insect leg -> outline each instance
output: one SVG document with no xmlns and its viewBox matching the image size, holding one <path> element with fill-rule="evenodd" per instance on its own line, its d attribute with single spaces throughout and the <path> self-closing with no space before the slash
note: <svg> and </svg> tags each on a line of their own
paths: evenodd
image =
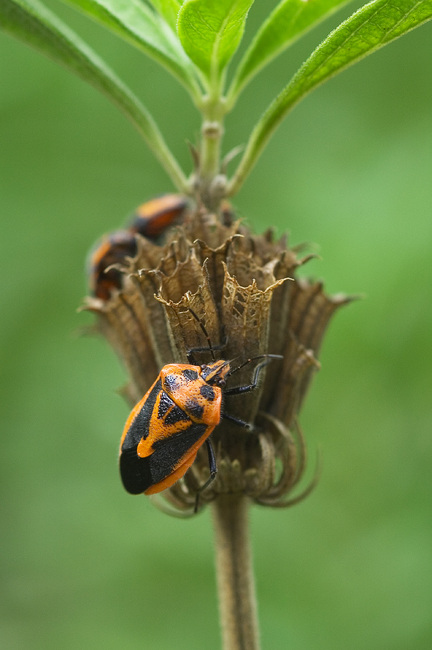
<svg viewBox="0 0 432 650">
<path fill-rule="evenodd" d="M 238 425 L 244 428 L 248 429 L 252 429 L 252 425 L 249 423 L 227 413 L 222 413 L 223 418 L 233 422 Z"/>
<path fill-rule="evenodd" d="M 210 337 L 203 323 L 194 311 L 189 307 L 188 309 L 200 327 L 203 333 L 207 340 L 208 344 L 208 351 L 209 349 L 211 354 L 213 362 L 215 360 L 214 349 L 211 342 Z M 198 347 L 189 351 L 187 357 L 188 355 L 188 361 L 191 353 L 196 352 L 200 350 Z"/>
<path fill-rule="evenodd" d="M 200 493 L 206 489 L 214 480 L 217 474 L 217 467 L 216 460 L 214 452 L 213 447 L 209 439 L 206 439 L 205 443 L 206 443 L 208 454 L 208 459 L 210 472 L 210 476 L 206 482 L 199 488 L 196 494 L 196 498 L 195 502 L 194 513 L 198 512 L 199 503 L 199 499 Z"/>
<path fill-rule="evenodd" d="M 198 324 L 207 340 L 208 344 L 207 347 L 196 347 L 191 349 L 187 351 L 187 355 L 188 361 L 194 365 L 197 365 L 194 358 L 194 354 L 198 352 L 210 351 L 211 356 L 213 361 L 217 360 L 216 359 L 214 352 L 218 350 L 223 350 L 226 346 L 226 340 L 221 344 L 214 346 L 211 341 L 210 337 L 204 324 L 195 312 L 189 307 L 188 310 L 192 315 Z"/>
<path fill-rule="evenodd" d="M 206 347 L 195 347 L 188 350 L 187 353 L 188 362 L 194 365 L 200 365 L 196 361 L 195 357 L 195 353 L 208 352 L 210 347 Z M 212 352 L 222 350 L 226 347 L 226 341 L 224 343 L 212 346 Z"/>
</svg>

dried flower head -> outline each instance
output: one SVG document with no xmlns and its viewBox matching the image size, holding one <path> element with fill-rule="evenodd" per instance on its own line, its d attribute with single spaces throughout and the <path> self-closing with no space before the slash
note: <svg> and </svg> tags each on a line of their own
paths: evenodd
<svg viewBox="0 0 432 650">
<path fill-rule="evenodd" d="M 208 345 L 202 329 L 190 310 L 202 321 L 213 345 L 220 357 L 238 362 L 266 353 L 282 355 L 284 359 L 270 363 L 257 389 L 240 397 L 228 396 L 223 408 L 229 413 L 254 425 L 252 431 L 245 431 L 226 419 L 211 433 L 218 467 L 217 479 L 201 494 L 200 505 L 210 502 L 222 493 L 242 492 L 258 504 L 277 506 L 292 505 L 310 491 L 311 486 L 297 496 L 292 494 L 302 475 L 306 465 L 305 444 L 296 419 L 313 374 L 319 367 L 317 357 L 325 330 L 333 313 L 350 300 L 344 296 L 326 296 L 321 283 L 295 278 L 296 270 L 312 256 L 298 257 L 298 250 L 288 247 L 285 236 L 275 241 L 272 230 L 256 236 L 226 209 L 221 218 L 202 209 L 187 212 L 182 224 L 168 231 L 165 243 L 160 245 L 137 235 L 137 253 L 115 266 L 122 274 L 121 288 L 113 290 L 108 300 L 95 297 L 86 298 L 86 308 L 97 314 L 99 328 L 124 362 L 131 378 L 124 394 L 131 406 L 142 398 L 166 363 L 186 362 L 187 350 Z M 177 512 L 192 513 L 197 490 L 209 477 L 206 449 L 201 449 L 195 462 L 182 479 L 162 494 Z M 249 383 L 251 374 L 249 365 L 236 374 L 236 385 Z M 209 354 L 203 351 L 202 363 L 209 361 Z"/>
</svg>

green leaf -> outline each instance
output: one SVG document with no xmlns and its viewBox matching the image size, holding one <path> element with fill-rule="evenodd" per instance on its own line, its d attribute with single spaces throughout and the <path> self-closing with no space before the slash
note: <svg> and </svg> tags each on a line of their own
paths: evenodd
<svg viewBox="0 0 432 650">
<path fill-rule="evenodd" d="M 196 99 L 199 95 L 199 88 L 194 73 L 194 67 L 186 55 L 177 37 L 162 18 L 140 0 L 63 0 L 68 4 L 94 19 L 166 67 L 191 93 Z"/>
<path fill-rule="evenodd" d="M 179 36 L 185 51 L 196 65 L 203 71 L 207 78 L 216 81 L 220 78 L 222 71 L 226 67 L 241 41 L 248 12 L 254 0 L 186 0 L 180 9 L 177 26 Z"/>
<path fill-rule="evenodd" d="M 243 57 L 238 67 L 229 94 L 229 100 L 231 104 L 244 87 L 261 69 L 282 52 L 307 31 L 311 29 L 324 19 L 352 0 L 282 0 L 262 25 Z"/>
<path fill-rule="evenodd" d="M 236 192 L 255 163 L 260 153 L 274 131 L 290 110 L 311 91 L 319 85 L 358 61 L 411 30 L 419 26 L 432 18 L 432 0 L 400 0 L 396 3 L 392 0 L 375 0 L 360 9 L 333 31 L 315 50 L 298 71 L 288 85 L 269 107 L 260 120 L 253 131 L 242 159 L 229 187 L 230 195 Z"/>
<path fill-rule="evenodd" d="M 37 0 L 0 0 L 0 25 L 5 31 L 42 52 L 57 62 L 62 64 L 109 97 L 125 114 L 138 130 L 172 179 L 177 187 L 184 189 L 187 183 L 183 173 L 172 155 L 151 115 L 133 94 L 114 74 L 98 56 L 73 32 Z"/>
<path fill-rule="evenodd" d="M 163 16 L 167 23 L 170 25 L 174 32 L 176 32 L 177 20 L 179 11 L 182 3 L 178 0 L 150 0 L 152 4 L 161 16 Z"/>
</svg>

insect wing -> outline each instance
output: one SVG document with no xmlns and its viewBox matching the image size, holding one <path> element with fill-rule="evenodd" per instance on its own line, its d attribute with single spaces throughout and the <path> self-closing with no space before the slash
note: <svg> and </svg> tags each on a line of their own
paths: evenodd
<svg viewBox="0 0 432 650">
<path fill-rule="evenodd" d="M 173 484 L 182 477 L 194 460 L 198 450 L 213 429 L 205 424 L 193 422 L 173 401 L 161 388 L 161 380 L 159 378 L 135 407 L 127 420 L 121 442 L 120 471 L 123 484 L 128 492 L 134 494 L 159 492 Z"/>
<path fill-rule="evenodd" d="M 122 481 L 125 488 L 130 494 L 139 494 L 144 492 L 152 483 L 149 458 L 140 458 L 137 453 L 137 448 L 141 441 L 148 438 L 150 430 L 150 423 L 158 395 L 161 390 L 161 383 L 159 378 L 153 385 L 142 399 L 133 409 L 126 423 L 122 437 L 120 447 L 120 472 Z"/>
<path fill-rule="evenodd" d="M 187 469 L 191 466 L 195 459 L 198 450 L 210 433 L 208 426 L 191 422 L 187 429 L 169 437 L 161 439 L 154 444 L 154 453 L 148 458 L 152 480 L 152 484 L 149 488 L 145 490 L 146 494 L 151 494 L 159 492 L 171 486 L 186 473 Z"/>
</svg>

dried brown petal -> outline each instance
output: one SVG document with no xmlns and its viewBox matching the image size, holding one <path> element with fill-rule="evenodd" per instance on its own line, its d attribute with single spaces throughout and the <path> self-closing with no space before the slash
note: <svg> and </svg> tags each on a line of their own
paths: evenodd
<svg viewBox="0 0 432 650">
<path fill-rule="evenodd" d="M 88 297 L 86 307 L 97 314 L 100 330 L 123 360 L 132 381 L 126 392 L 128 401 L 138 401 L 154 381 L 163 365 L 175 362 L 186 362 L 188 349 L 207 347 L 208 342 L 194 314 L 204 325 L 212 346 L 220 357 L 232 360 L 233 367 L 250 358 L 267 353 L 281 355 L 284 359 L 272 361 L 256 390 L 239 396 L 227 396 L 224 405 L 225 411 L 254 425 L 250 433 L 224 419 L 211 435 L 219 466 L 217 478 L 200 496 L 202 505 L 222 493 L 242 491 L 259 504 L 285 506 L 296 502 L 302 495 L 288 497 L 302 476 L 306 461 L 304 438 L 298 429 L 297 416 L 313 374 L 320 367 L 317 358 L 325 331 L 334 312 L 350 300 L 343 296 L 330 297 L 325 294 L 321 283 L 295 279 L 296 269 L 312 257 L 298 258 L 297 250 L 288 248 L 285 236 L 276 242 L 272 230 L 256 237 L 240 222 L 226 219 L 227 225 L 222 224 L 216 215 L 200 210 L 188 214 L 182 227 L 176 227 L 167 233 L 167 244 L 160 246 L 138 237 L 138 252 L 134 259 L 127 258 L 120 267 L 124 278 L 122 290 L 113 292 L 108 301 Z M 201 448 L 196 461 L 183 478 L 163 494 L 171 506 L 180 512 L 193 512 L 196 492 L 209 476 L 206 450 Z M 253 367 L 247 365 L 235 375 L 235 385 L 250 384 Z M 210 355 L 204 350 L 199 363 L 208 363 Z"/>
</svg>

